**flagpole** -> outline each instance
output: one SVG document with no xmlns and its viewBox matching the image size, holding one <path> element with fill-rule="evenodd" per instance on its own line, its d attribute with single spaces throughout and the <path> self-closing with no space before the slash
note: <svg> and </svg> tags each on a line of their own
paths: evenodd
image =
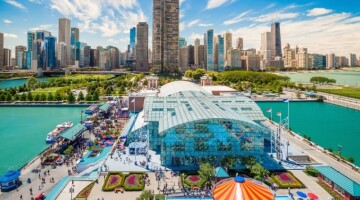
<svg viewBox="0 0 360 200">
<path fill-rule="evenodd" d="M 273 120 L 273 111 L 271 107 L 271 123 Z"/>
<path fill-rule="evenodd" d="M 290 114 L 289 116 L 290 110 L 290 105 L 289 107 L 290 103 L 290 98 L 288 101 L 288 128 L 290 131 Z"/>
</svg>

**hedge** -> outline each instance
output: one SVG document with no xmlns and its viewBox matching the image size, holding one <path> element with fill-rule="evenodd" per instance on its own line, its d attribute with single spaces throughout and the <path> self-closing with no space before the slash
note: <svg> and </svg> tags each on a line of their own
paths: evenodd
<svg viewBox="0 0 360 200">
<path fill-rule="evenodd" d="M 341 200 L 344 199 L 332 190 L 331 189 L 329 186 L 322 182 L 318 181 L 316 182 L 324 189 L 333 197 L 336 199 L 334 200 Z"/>
<path fill-rule="evenodd" d="M 294 183 L 288 183 L 282 184 L 284 183 L 280 181 L 274 173 L 271 177 L 274 181 L 279 187 L 280 189 L 297 188 L 305 188 L 305 185 L 290 172 L 286 172 L 290 177 L 291 175 L 291 178 L 296 182 Z"/>
<path fill-rule="evenodd" d="M 130 172 L 129 174 L 124 177 L 123 186 L 124 190 L 127 191 L 141 191 L 143 190 L 145 186 L 145 182 L 142 179 L 142 178 L 145 174 L 146 173 L 136 172 Z M 131 175 L 138 175 L 137 178 L 137 183 L 141 184 L 136 186 L 131 186 L 126 183 L 127 176 L 128 178 Z"/>
<path fill-rule="evenodd" d="M 121 187 L 123 185 L 124 181 L 124 179 L 125 179 L 123 174 L 121 173 L 123 172 L 109 172 L 107 175 L 107 176 L 102 187 L 102 190 L 105 191 L 114 191 L 114 189 L 118 188 L 116 187 Z M 107 187 L 105 187 L 107 182 L 108 182 L 108 180 L 111 175 L 119 175 L 121 178 L 120 184 L 110 187 L 105 188 Z"/>
</svg>

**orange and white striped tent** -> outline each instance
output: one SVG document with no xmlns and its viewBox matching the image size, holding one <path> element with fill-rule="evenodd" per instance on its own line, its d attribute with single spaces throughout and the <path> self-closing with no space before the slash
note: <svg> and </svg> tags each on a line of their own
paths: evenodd
<svg viewBox="0 0 360 200">
<path fill-rule="evenodd" d="M 227 179 L 221 182 L 217 185 L 215 187 L 213 191 L 213 196 L 214 200 L 271 200 L 275 199 L 271 191 L 266 187 L 249 179 L 245 179 L 242 177 L 238 176 L 238 177 Z"/>
</svg>

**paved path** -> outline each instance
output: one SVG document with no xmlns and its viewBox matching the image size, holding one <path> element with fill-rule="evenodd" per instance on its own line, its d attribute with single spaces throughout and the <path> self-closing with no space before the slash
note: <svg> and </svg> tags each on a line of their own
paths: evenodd
<svg viewBox="0 0 360 200">
<path fill-rule="evenodd" d="M 303 141 L 303 139 L 298 136 L 294 136 L 290 134 L 287 130 L 283 129 L 282 132 L 282 139 L 290 142 L 290 145 L 294 145 L 297 148 L 302 150 L 303 152 L 319 162 L 325 165 L 328 165 L 332 167 L 340 172 L 346 176 L 359 183 L 360 185 L 360 174 L 352 169 L 352 167 L 348 165 L 341 162 L 338 162 L 336 159 L 317 148 L 313 146 L 311 146 L 307 143 Z M 275 128 L 275 125 L 272 124 L 268 121 L 266 121 L 265 124 L 270 127 Z"/>
</svg>

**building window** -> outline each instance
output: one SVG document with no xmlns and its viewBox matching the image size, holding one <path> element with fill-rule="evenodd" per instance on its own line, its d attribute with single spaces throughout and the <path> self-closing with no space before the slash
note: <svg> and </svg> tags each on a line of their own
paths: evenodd
<svg viewBox="0 0 360 200">
<path fill-rule="evenodd" d="M 334 184 L 334 190 L 341 194 L 341 195 L 345 196 L 345 190 L 341 188 L 341 187 L 336 184 Z"/>
</svg>

